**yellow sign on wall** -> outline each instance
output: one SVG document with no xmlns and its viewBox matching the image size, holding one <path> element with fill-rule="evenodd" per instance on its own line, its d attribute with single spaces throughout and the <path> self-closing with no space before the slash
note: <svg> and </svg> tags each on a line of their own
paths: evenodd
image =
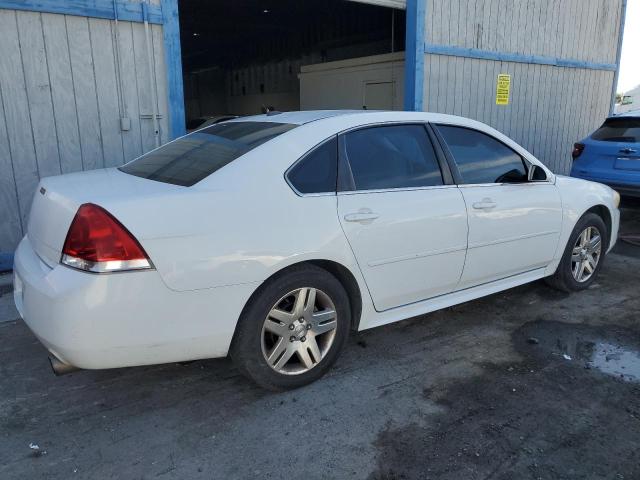
<svg viewBox="0 0 640 480">
<path fill-rule="evenodd" d="M 510 87 L 511 78 L 510 74 L 498 74 L 497 78 L 496 91 L 496 105 L 509 105 Z"/>
</svg>

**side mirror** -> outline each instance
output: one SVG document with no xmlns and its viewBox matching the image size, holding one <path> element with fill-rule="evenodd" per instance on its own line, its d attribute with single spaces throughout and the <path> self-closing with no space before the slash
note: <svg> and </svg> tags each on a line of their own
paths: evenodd
<svg viewBox="0 0 640 480">
<path fill-rule="evenodd" d="M 528 175 L 528 182 L 543 181 L 547 181 L 547 175 L 545 171 L 537 165 L 533 164 L 529 166 Z"/>
</svg>

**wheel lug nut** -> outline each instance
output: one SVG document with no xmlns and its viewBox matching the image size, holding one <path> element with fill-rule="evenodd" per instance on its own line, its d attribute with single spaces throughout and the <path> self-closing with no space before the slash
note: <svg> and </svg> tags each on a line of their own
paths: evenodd
<svg viewBox="0 0 640 480">
<path fill-rule="evenodd" d="M 296 339 L 296 337 L 295 336 L 291 336 L 290 338 L 290 342 L 294 342 Z"/>
<path fill-rule="evenodd" d="M 298 321 L 301 323 L 305 322 L 304 321 L 304 318 L 300 317 Z"/>
<path fill-rule="evenodd" d="M 288 330 L 294 330 L 295 326 L 292 324 L 290 324 L 288 328 L 290 329 Z"/>
<path fill-rule="evenodd" d="M 310 330 L 312 328 L 311 324 L 307 324 L 307 330 Z"/>
<path fill-rule="evenodd" d="M 306 337 L 304 335 L 301 339 L 302 342 L 305 342 L 306 341 Z"/>
</svg>

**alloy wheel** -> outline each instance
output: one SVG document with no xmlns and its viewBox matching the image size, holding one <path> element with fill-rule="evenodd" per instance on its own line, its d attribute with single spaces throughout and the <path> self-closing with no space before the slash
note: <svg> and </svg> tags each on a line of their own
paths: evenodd
<svg viewBox="0 0 640 480">
<path fill-rule="evenodd" d="M 592 277 L 600 260 L 602 248 L 602 239 L 600 231 L 596 227 L 590 226 L 583 230 L 577 239 L 572 251 L 571 262 L 572 273 L 575 280 L 580 283 L 585 282 Z"/>
<path fill-rule="evenodd" d="M 325 356 L 330 349 L 335 339 L 337 324 L 337 314 L 335 306 L 330 297 L 320 289 L 305 287 L 289 292 L 284 296 L 272 307 L 264 321 L 261 336 L 263 356 L 268 365 L 278 373 L 292 375 L 305 373 L 315 367 Z"/>
</svg>

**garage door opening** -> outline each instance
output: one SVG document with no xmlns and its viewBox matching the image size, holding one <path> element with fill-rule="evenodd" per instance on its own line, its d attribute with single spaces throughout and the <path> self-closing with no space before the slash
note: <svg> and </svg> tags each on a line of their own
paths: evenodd
<svg viewBox="0 0 640 480">
<path fill-rule="evenodd" d="M 250 115 L 272 110 L 279 111 L 340 108 L 363 109 L 402 109 L 404 75 L 405 11 L 398 9 L 347 0 L 180 0 L 179 7 L 187 129 L 196 128 L 206 117 L 212 122 L 230 115 Z"/>
</svg>

